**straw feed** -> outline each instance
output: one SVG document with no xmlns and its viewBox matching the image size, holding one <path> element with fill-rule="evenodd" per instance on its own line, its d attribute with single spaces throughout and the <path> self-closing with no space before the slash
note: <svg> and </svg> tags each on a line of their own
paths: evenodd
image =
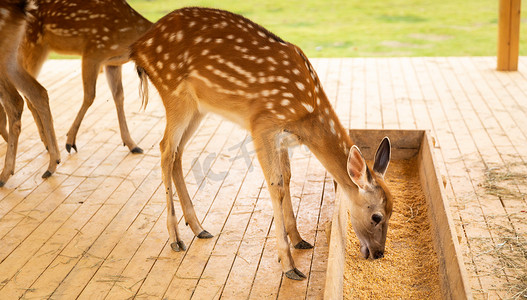
<svg viewBox="0 0 527 300">
<path fill-rule="evenodd" d="M 344 293 L 345 299 L 441 299 L 438 262 L 437 255 L 434 249 L 426 202 L 420 183 L 416 159 L 409 160 L 391 161 L 386 177 L 386 181 L 394 197 L 394 207 L 392 216 L 390 220 L 384 259 L 374 260 L 361 258 L 359 250 L 359 243 L 350 224 L 348 228 L 347 253 L 344 280 Z"/>
</svg>

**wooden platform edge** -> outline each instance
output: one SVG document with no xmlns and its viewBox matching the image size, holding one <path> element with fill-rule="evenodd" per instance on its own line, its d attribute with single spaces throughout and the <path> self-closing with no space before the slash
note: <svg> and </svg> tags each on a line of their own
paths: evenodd
<svg viewBox="0 0 527 300">
<path fill-rule="evenodd" d="M 324 299 L 330 300 L 343 298 L 343 286 L 345 262 L 346 240 L 346 236 L 348 220 L 348 212 L 350 209 L 350 203 L 347 201 L 342 201 L 341 193 L 336 184 L 335 190 L 336 196 L 334 213 L 332 219 L 328 258 L 326 276 L 326 280 L 324 292 Z"/>
<path fill-rule="evenodd" d="M 440 180 L 441 176 L 435 164 L 432 139 L 429 132 L 425 130 L 418 159 L 419 170 L 421 185 L 426 196 L 429 208 L 431 222 L 434 233 L 435 248 L 439 257 L 441 280 L 443 295 L 444 299 L 457 299 L 464 300 L 473 298 L 468 279 L 468 275 L 466 270 L 458 241 L 455 235 L 455 229 L 448 202 L 446 198 L 443 184 Z"/>
</svg>

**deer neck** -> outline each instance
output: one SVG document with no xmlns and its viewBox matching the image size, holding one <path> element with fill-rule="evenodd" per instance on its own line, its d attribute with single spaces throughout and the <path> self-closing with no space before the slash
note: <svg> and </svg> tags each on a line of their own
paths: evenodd
<svg viewBox="0 0 527 300">
<path fill-rule="evenodd" d="M 342 188 L 353 190 L 355 186 L 350 179 L 347 169 L 347 162 L 348 154 L 353 143 L 347 131 L 341 124 L 329 103 L 324 96 L 321 106 L 317 107 L 314 112 L 306 116 L 302 122 L 297 126 L 293 132 L 297 135 L 301 142 L 307 146 Z"/>
</svg>

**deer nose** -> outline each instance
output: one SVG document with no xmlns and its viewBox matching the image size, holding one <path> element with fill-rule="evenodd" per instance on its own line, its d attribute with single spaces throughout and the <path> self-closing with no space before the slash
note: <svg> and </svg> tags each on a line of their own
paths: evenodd
<svg viewBox="0 0 527 300">
<path fill-rule="evenodd" d="M 384 253 L 383 251 L 379 251 L 374 254 L 374 259 L 379 259 L 384 257 Z"/>
</svg>

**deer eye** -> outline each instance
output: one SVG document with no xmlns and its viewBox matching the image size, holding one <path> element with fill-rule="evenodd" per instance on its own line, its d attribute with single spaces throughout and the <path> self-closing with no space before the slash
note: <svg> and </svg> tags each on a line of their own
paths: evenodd
<svg viewBox="0 0 527 300">
<path fill-rule="evenodd" d="M 374 213 L 371 218 L 372 218 L 372 220 L 375 224 L 379 224 L 382 220 L 383 216 L 382 215 L 378 213 Z"/>
</svg>

